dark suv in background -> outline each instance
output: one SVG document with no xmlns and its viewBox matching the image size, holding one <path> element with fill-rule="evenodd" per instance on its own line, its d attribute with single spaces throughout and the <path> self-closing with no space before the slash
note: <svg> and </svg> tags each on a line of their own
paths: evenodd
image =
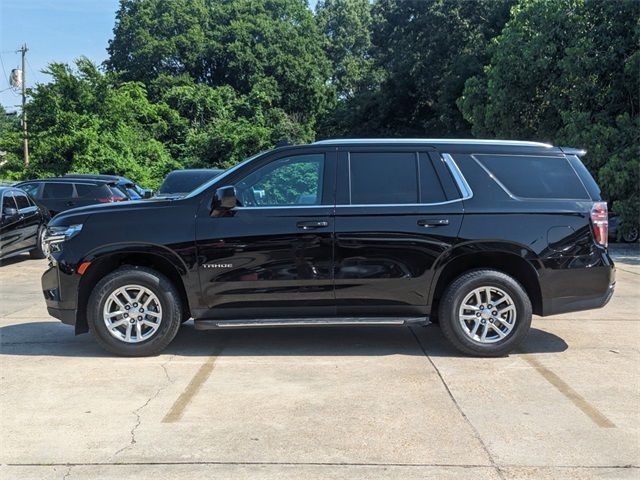
<svg viewBox="0 0 640 480">
<path fill-rule="evenodd" d="M 585 152 L 533 142 L 465 140 L 324 140 L 310 145 L 283 147 L 254 156 L 177 200 L 138 202 L 77 208 L 52 219 L 46 240 L 51 264 L 41 281 L 50 314 L 75 327 L 76 334 L 90 330 L 105 349 L 123 355 L 151 355 L 160 352 L 175 337 L 181 322 L 193 317 L 197 329 L 286 326 L 426 324 L 429 319 L 437 321 L 450 342 L 464 353 L 487 356 L 504 355 L 517 346 L 529 332 L 532 314 L 545 315 L 602 307 L 611 298 L 615 283 L 613 263 L 607 253 L 607 208 L 598 187 L 578 157 Z"/>
<path fill-rule="evenodd" d="M 28 252 L 32 258 L 39 259 L 44 258 L 43 245 L 43 239 L 47 223 L 50 219 L 49 212 L 23 191 L 13 187 L 0 186 L 0 260 L 19 254 Z"/>
<path fill-rule="evenodd" d="M 36 180 L 31 180 L 16 184 L 15 187 L 22 189 L 47 208 L 52 216 L 64 211 L 74 208 L 99 203 L 110 203 L 129 200 L 128 194 L 118 186 L 117 182 L 113 180 L 87 179 L 61 177 Z"/>
</svg>

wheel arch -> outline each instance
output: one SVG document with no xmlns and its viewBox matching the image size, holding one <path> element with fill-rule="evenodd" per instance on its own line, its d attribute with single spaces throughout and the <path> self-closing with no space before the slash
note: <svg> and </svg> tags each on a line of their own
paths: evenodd
<svg viewBox="0 0 640 480">
<path fill-rule="evenodd" d="M 85 261 L 90 261 L 90 265 L 79 281 L 77 313 L 75 328 L 76 334 L 88 332 L 87 315 L 88 299 L 96 284 L 105 276 L 120 267 L 126 265 L 145 267 L 153 269 L 166 276 L 175 286 L 179 292 L 182 303 L 183 313 L 187 318 L 191 315 L 189 298 L 185 284 L 185 278 L 187 274 L 187 269 L 183 262 L 172 253 L 152 248 L 145 244 L 144 249 L 139 247 L 121 248 L 116 251 L 93 252 Z"/>
<path fill-rule="evenodd" d="M 523 287 L 529 296 L 534 314 L 541 315 L 543 302 L 538 272 L 540 264 L 535 255 L 527 249 L 518 245 L 509 245 L 471 243 L 460 246 L 452 251 L 445 261 L 439 267 L 431 287 L 429 297 L 432 315 L 437 315 L 439 303 L 447 287 L 453 280 L 467 271 L 485 268 L 500 271 L 516 279 Z"/>
</svg>

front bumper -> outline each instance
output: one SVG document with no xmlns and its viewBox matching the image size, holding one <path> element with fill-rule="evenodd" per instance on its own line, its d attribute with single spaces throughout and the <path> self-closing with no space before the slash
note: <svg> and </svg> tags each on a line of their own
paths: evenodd
<svg viewBox="0 0 640 480">
<path fill-rule="evenodd" d="M 48 313 L 54 317 L 69 325 L 75 325 L 77 317 L 77 309 L 78 275 L 72 272 L 66 273 L 58 266 L 50 265 L 48 269 L 44 272 L 41 278 L 42 291 L 46 302 Z"/>
</svg>

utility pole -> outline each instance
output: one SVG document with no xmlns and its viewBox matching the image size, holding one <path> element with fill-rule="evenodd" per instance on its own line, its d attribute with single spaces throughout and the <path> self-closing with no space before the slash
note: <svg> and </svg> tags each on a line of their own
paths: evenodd
<svg viewBox="0 0 640 480">
<path fill-rule="evenodd" d="M 26 79 L 25 56 L 28 50 L 26 43 L 18 50 L 21 54 L 22 66 L 22 83 L 21 87 L 22 99 L 22 116 L 23 138 L 23 149 L 24 161 L 25 167 L 29 165 L 28 135 L 27 122 L 27 116 L 25 107 L 26 101 Z"/>
</svg>

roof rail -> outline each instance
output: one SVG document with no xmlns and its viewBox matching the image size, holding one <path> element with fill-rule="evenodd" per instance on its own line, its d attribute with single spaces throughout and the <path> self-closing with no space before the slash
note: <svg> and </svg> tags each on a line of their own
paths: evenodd
<svg viewBox="0 0 640 480">
<path fill-rule="evenodd" d="M 415 138 L 346 138 L 342 139 L 327 139 L 314 142 L 314 144 L 320 145 L 343 144 L 389 143 L 404 144 L 418 143 L 439 144 L 458 144 L 481 145 L 527 146 L 536 147 L 553 148 L 553 146 L 545 143 L 528 141 L 504 140 L 476 139 L 467 139 Z"/>
</svg>

